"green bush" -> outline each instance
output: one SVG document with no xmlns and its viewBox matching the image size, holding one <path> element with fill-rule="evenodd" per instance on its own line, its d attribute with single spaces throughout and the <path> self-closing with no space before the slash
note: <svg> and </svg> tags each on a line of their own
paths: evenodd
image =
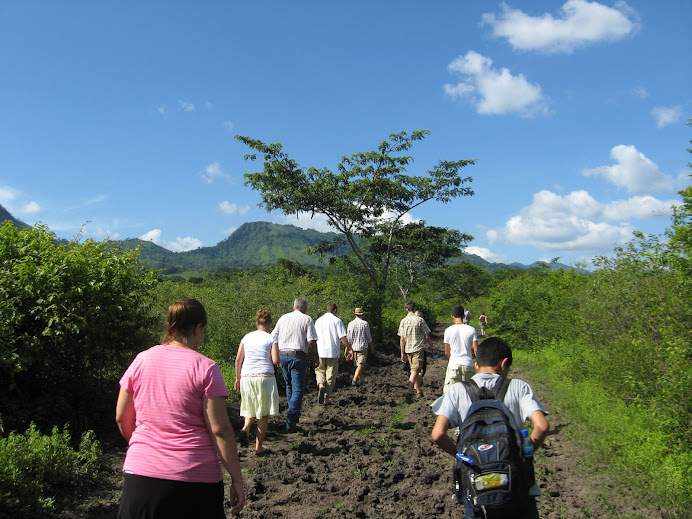
<svg viewBox="0 0 692 519">
<path fill-rule="evenodd" d="M 143 342 L 150 323 L 149 292 L 155 281 L 154 274 L 139 261 L 135 252 L 112 252 L 107 242 L 97 243 L 92 241 L 61 243 L 44 226 L 20 231 L 6 223 L 0 227 L 0 384 L 0 412 L 10 430 L 23 430 L 31 419 L 41 428 L 68 422 L 80 432 L 90 427 L 95 408 L 101 408 L 105 388 L 123 363 Z"/>
<path fill-rule="evenodd" d="M 78 450 L 74 450 L 70 444 L 70 436 L 66 427 L 61 431 L 54 427 L 51 435 L 42 435 L 32 423 L 23 435 L 12 432 L 5 438 L 0 438 L 0 508 L 6 515 L 15 519 L 52 517 L 70 501 L 78 492 L 87 488 L 98 480 L 102 473 L 102 456 L 100 444 L 95 438 L 93 432 L 87 431 L 82 436 Z"/>
<path fill-rule="evenodd" d="M 492 333 L 505 339 L 516 349 L 540 349 L 549 345 L 553 340 L 562 339 L 569 340 L 580 336 L 587 327 L 579 310 L 580 292 L 587 281 L 588 277 L 573 270 L 558 270 L 552 271 L 548 267 L 532 269 L 514 277 L 509 277 L 491 289 L 487 313 L 493 327 Z"/>
</svg>

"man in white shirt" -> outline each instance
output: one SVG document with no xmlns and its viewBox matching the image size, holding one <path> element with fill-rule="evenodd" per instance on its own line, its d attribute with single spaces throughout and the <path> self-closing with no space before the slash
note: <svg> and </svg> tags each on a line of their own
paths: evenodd
<svg viewBox="0 0 692 519">
<path fill-rule="evenodd" d="M 474 363 L 474 359 L 478 346 L 477 333 L 475 328 L 462 322 L 465 315 L 463 306 L 454 306 L 451 310 L 451 314 L 454 324 L 448 327 L 444 333 L 444 340 L 445 356 L 448 360 L 448 364 L 443 389 L 445 393 L 451 384 L 468 380 L 475 374 Z"/>
<path fill-rule="evenodd" d="M 351 348 L 347 336 L 347 331 L 341 319 L 337 317 L 337 304 L 329 303 L 325 314 L 316 320 L 315 327 L 317 334 L 317 349 L 319 356 L 319 363 L 315 370 L 316 380 L 318 388 L 318 403 L 323 404 L 329 404 L 331 396 L 334 390 L 338 372 L 342 343 L 347 353 Z"/>
<path fill-rule="evenodd" d="M 316 346 L 317 336 L 312 318 L 306 314 L 307 308 L 307 300 L 301 296 L 294 300 L 293 312 L 282 315 L 277 322 L 272 333 L 273 341 L 278 344 L 281 366 L 285 381 L 288 407 L 287 411 L 286 432 L 296 432 L 301 412 L 307 369 L 307 361 L 308 347 L 312 350 L 315 357 L 314 362 L 319 363 L 319 357 Z"/>
</svg>

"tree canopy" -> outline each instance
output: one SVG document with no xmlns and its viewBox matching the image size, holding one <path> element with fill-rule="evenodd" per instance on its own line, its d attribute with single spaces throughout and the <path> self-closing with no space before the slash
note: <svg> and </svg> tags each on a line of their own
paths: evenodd
<svg viewBox="0 0 692 519">
<path fill-rule="evenodd" d="M 263 206 L 269 211 L 278 210 L 287 215 L 292 214 L 324 215 L 335 230 L 341 233 L 362 266 L 377 294 L 384 294 L 395 247 L 397 234 L 405 227 L 402 223 L 404 216 L 415 208 L 431 200 L 446 203 L 459 196 L 470 196 L 474 194 L 469 185 L 473 178 L 459 176 L 461 168 L 475 163 L 474 159 L 451 161 L 441 160 L 431 169 L 420 175 L 409 175 L 406 170 L 415 159 L 407 153 L 410 148 L 429 134 L 429 130 L 418 130 L 391 135 L 374 150 L 344 156 L 333 171 L 327 168 L 302 167 L 286 153 L 281 143 L 267 144 L 259 140 L 237 135 L 237 139 L 256 152 L 245 156 L 245 160 L 256 160 L 259 153 L 264 159 L 263 171 L 245 174 L 247 185 L 260 192 Z M 362 238 L 378 236 L 378 255 L 371 254 Z M 321 252 L 330 251 L 330 247 L 317 247 Z M 424 248 L 427 243 L 421 242 L 419 247 Z"/>
</svg>

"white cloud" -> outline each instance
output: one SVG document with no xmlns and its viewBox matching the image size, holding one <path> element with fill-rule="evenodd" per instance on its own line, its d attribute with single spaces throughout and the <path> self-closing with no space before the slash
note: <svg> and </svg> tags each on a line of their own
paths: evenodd
<svg viewBox="0 0 692 519">
<path fill-rule="evenodd" d="M 313 216 L 312 213 L 299 213 L 290 215 L 282 215 L 282 223 L 294 225 L 301 228 L 308 229 L 313 229 L 322 232 L 339 232 L 328 223 L 328 219 L 325 215 L 318 213 Z M 405 213 L 400 220 L 404 224 L 419 222 L 420 220 L 415 218 L 409 213 Z M 393 211 L 386 210 L 378 220 L 390 220 L 398 216 Z"/>
<path fill-rule="evenodd" d="M 231 121 L 225 121 L 222 123 L 225 128 L 230 131 L 233 131 L 234 127 L 234 123 Z"/>
<path fill-rule="evenodd" d="M 205 107 L 207 110 L 211 110 L 214 106 L 212 102 L 208 101 L 205 102 Z"/>
<path fill-rule="evenodd" d="M 139 239 L 145 241 L 150 241 L 158 245 L 174 252 L 181 252 L 193 250 L 202 247 L 203 243 L 198 239 L 191 237 L 177 237 L 175 242 L 169 242 L 162 239 L 162 231 L 159 229 L 154 229 L 142 235 Z"/>
<path fill-rule="evenodd" d="M 222 232 L 224 234 L 230 235 L 238 229 L 237 227 L 228 227 L 230 228 L 223 229 Z"/>
<path fill-rule="evenodd" d="M 312 217 L 310 213 L 297 213 L 299 214 L 287 215 L 282 215 L 280 223 L 293 225 L 305 229 L 313 229 L 322 232 L 336 232 L 336 229 L 329 225 L 327 217 L 322 214 L 316 214 Z"/>
<path fill-rule="evenodd" d="M 88 206 L 104 202 L 108 197 L 105 195 L 97 195 L 88 199 L 84 200 L 84 205 Z"/>
<path fill-rule="evenodd" d="M 228 183 L 232 179 L 230 175 L 222 171 L 221 167 L 219 162 L 215 162 L 206 166 L 203 171 L 198 173 L 205 183 L 210 184 L 214 182 L 218 178 L 224 178 Z"/>
<path fill-rule="evenodd" d="M 669 215 L 675 200 L 662 201 L 650 196 L 638 196 L 605 204 L 600 203 L 585 191 L 575 191 L 563 196 L 544 190 L 534 194 L 532 205 L 523 208 L 518 214 L 509 218 L 503 228 L 489 230 L 486 235 L 490 242 L 505 241 L 520 245 L 528 245 L 544 249 L 558 251 L 577 251 L 587 253 L 603 253 L 611 251 L 616 244 L 622 244 L 630 241 L 635 228 L 629 220 L 634 219 L 649 219 Z"/>
<path fill-rule="evenodd" d="M 245 214 L 250 211 L 250 206 L 244 205 L 238 206 L 237 204 L 228 202 L 229 201 L 223 201 L 218 204 L 219 209 L 223 212 L 230 215 L 235 214 Z"/>
<path fill-rule="evenodd" d="M 111 229 L 104 228 L 99 225 L 98 224 L 94 230 L 90 225 L 87 225 L 85 235 L 93 237 L 100 240 L 107 238 L 112 239 L 120 239 L 120 233 L 109 230 Z"/>
<path fill-rule="evenodd" d="M 162 116 L 166 116 L 167 114 L 168 109 L 167 108 L 165 105 L 163 105 L 156 108 L 157 112 Z"/>
<path fill-rule="evenodd" d="M 546 101 L 539 85 L 529 83 L 523 74 L 513 76 L 507 68 L 496 69 L 492 67 L 492 60 L 474 51 L 470 51 L 464 56 L 460 56 L 448 65 L 448 71 L 463 75 L 463 81 L 456 84 L 444 84 L 445 93 L 454 99 L 459 98 L 468 98 L 475 107 L 479 114 L 494 115 L 501 114 L 516 113 L 523 117 L 533 117 L 537 115 L 545 115 L 549 113 Z"/>
<path fill-rule="evenodd" d="M 19 193 L 14 189 L 8 186 L 0 187 L 0 203 L 6 204 L 16 199 Z"/>
<path fill-rule="evenodd" d="M 188 101 L 184 100 L 179 100 L 178 103 L 178 107 L 180 111 L 189 112 L 193 112 L 197 109 L 196 108 L 194 104 Z"/>
<path fill-rule="evenodd" d="M 603 218 L 610 220 L 649 219 L 655 217 L 669 217 L 672 213 L 672 206 L 680 204 L 679 200 L 659 200 L 649 195 L 644 196 L 635 196 L 625 200 L 616 201 L 609 204 L 603 208 Z"/>
<path fill-rule="evenodd" d="M 568 0 L 561 8 L 559 16 L 555 18 L 549 13 L 538 16 L 531 16 L 518 9 L 514 9 L 505 3 L 501 4 L 502 12 L 497 16 L 493 13 L 483 13 L 482 24 L 491 25 L 494 37 L 505 38 L 515 49 L 549 54 L 556 53 L 571 53 L 577 49 L 602 42 L 615 41 L 634 35 L 640 29 L 636 13 L 623 1 L 617 1 L 614 7 L 609 7 L 599 3 L 585 0 Z"/>
<path fill-rule="evenodd" d="M 662 173 L 657 165 L 632 145 L 617 145 L 611 149 L 610 156 L 618 163 L 611 166 L 602 166 L 591 169 L 584 169 L 581 173 L 586 176 L 592 176 L 601 175 L 619 188 L 624 189 L 629 193 L 660 193 L 675 190 L 676 182 L 672 176 Z"/>
<path fill-rule="evenodd" d="M 469 246 L 462 251 L 467 254 L 472 254 L 478 256 L 487 261 L 494 263 L 509 263 L 510 261 L 506 256 L 499 254 L 493 252 L 486 248 L 475 246 Z"/>
<path fill-rule="evenodd" d="M 650 94 L 649 93 L 647 89 L 643 87 L 635 87 L 631 89 L 631 95 L 637 98 L 644 99 L 648 98 Z"/>
<path fill-rule="evenodd" d="M 652 116 L 656 119 L 657 127 L 661 128 L 678 122 L 682 114 L 682 106 L 677 106 L 667 107 L 662 106 L 658 107 L 654 107 L 651 112 Z"/>
<path fill-rule="evenodd" d="M 39 203 L 32 201 L 25 204 L 17 210 L 21 214 L 27 214 L 25 215 L 35 214 L 39 213 L 41 209 Z"/>
</svg>

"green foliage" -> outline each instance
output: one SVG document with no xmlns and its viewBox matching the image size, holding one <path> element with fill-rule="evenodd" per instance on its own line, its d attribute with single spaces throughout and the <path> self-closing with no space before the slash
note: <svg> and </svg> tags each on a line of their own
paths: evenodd
<svg viewBox="0 0 692 519">
<path fill-rule="evenodd" d="M 588 277 L 573 270 L 550 270 L 546 267 L 528 270 L 504 280 L 491 290 L 488 312 L 494 326 L 493 333 L 502 337 L 516 348 L 523 349 L 538 349 L 546 346 L 553 340 L 574 338 L 583 332 L 586 326 L 579 311 L 580 298 L 579 291 L 586 284 Z"/>
<path fill-rule="evenodd" d="M 556 341 L 538 354 L 531 355 L 520 351 L 515 355 L 515 363 L 529 369 L 533 380 L 540 382 L 550 393 L 551 406 L 555 406 L 570 423 L 565 432 L 582 443 L 584 463 L 606 464 L 610 472 L 634 487 L 640 495 L 647 496 L 652 504 L 678 511 L 669 517 L 689 517 L 692 512 L 692 499 L 688 491 L 692 486 L 692 449 L 675 439 L 675 434 L 660 425 L 661 415 L 654 406 L 638 404 L 634 393 L 624 398 L 611 388 L 610 381 L 619 369 L 623 357 L 617 357 L 618 367 L 614 367 L 606 353 L 595 349 L 587 342 Z M 649 385 L 654 386 L 655 379 L 648 376 Z M 680 393 L 677 399 L 684 399 L 685 393 Z"/>
<path fill-rule="evenodd" d="M 104 386 L 127 358 L 141 345 L 150 322 L 148 310 L 149 292 L 155 281 L 154 275 L 139 262 L 132 251 L 114 254 L 103 244 L 91 242 L 60 244 L 44 226 L 20 231 L 7 222 L 0 229 L 0 312 L 4 318 L 0 321 L 0 408 L 9 428 L 24 427 L 32 420 L 49 425 L 69 421 L 80 430 L 86 429 L 86 421 L 96 400 L 104 395 Z"/>
<path fill-rule="evenodd" d="M 381 269 L 380 260 L 389 261 L 395 283 L 402 299 L 406 301 L 411 290 L 421 279 L 421 277 L 444 265 L 446 261 L 461 254 L 460 248 L 474 238 L 458 231 L 434 226 L 427 226 L 424 220 L 404 225 L 387 226 L 365 241 L 363 248 L 373 260 Z M 394 234 L 390 238 L 391 230 Z"/>
<path fill-rule="evenodd" d="M 90 430 L 82 435 L 78 450 L 74 450 L 70 444 L 70 436 L 66 427 L 61 431 L 54 427 L 51 435 L 42 435 L 32 423 L 24 434 L 11 433 L 5 438 L 0 438 L 0 509 L 5 513 L 4 517 L 39 519 L 45 517 L 54 517 L 56 512 L 69 502 L 69 497 L 87 488 L 99 479 L 102 473 L 101 447 Z"/>
<path fill-rule="evenodd" d="M 328 302 L 335 302 L 339 309 L 339 315 L 346 325 L 353 318 L 352 311 L 357 306 L 368 308 L 363 302 L 363 297 L 354 287 L 352 279 L 335 276 L 325 277 L 299 264 L 286 260 L 277 267 L 230 273 L 205 279 L 198 283 L 164 281 L 157 287 L 155 308 L 158 312 L 161 330 L 163 330 L 167 308 L 170 303 L 184 297 L 197 298 L 205 307 L 208 314 L 208 323 L 205 339 L 199 351 L 216 361 L 221 368 L 227 385 L 231 387 L 235 378 L 234 363 L 238 346 L 244 335 L 254 330 L 255 315 L 259 308 L 267 308 L 275 321 L 283 314 L 291 311 L 295 297 L 304 296 L 308 301 L 308 314 L 315 319 L 325 313 Z"/>
</svg>

